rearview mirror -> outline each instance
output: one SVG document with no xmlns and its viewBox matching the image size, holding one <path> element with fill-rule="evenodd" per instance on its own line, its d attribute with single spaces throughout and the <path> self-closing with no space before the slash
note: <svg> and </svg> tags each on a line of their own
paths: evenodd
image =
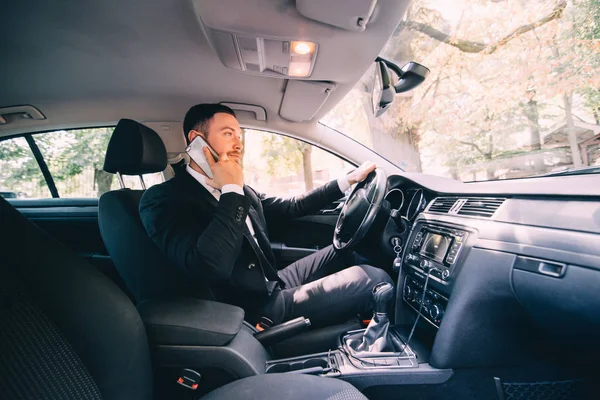
<svg viewBox="0 0 600 400">
<path fill-rule="evenodd" d="M 417 87 L 425 80 L 429 73 L 429 69 L 415 62 L 409 62 L 401 68 L 392 62 L 378 57 L 376 61 L 373 86 L 371 96 L 374 116 L 378 117 L 387 111 L 393 102 L 395 94 L 409 91 Z M 390 72 L 394 72 L 398 77 L 397 83 L 393 85 Z"/>
<path fill-rule="evenodd" d="M 371 96 L 373 108 L 373 112 L 376 117 L 378 117 L 388 110 L 393 102 L 395 94 L 395 90 L 391 82 L 390 73 L 386 65 L 383 61 L 378 61 L 375 66 L 374 79 Z"/>
<path fill-rule="evenodd" d="M 427 68 L 422 65 L 415 62 L 408 62 L 401 70 L 401 74 L 399 74 L 399 79 L 398 83 L 394 87 L 396 93 L 403 93 L 413 89 L 420 85 L 426 78 L 430 72 L 428 68 Z"/>
</svg>

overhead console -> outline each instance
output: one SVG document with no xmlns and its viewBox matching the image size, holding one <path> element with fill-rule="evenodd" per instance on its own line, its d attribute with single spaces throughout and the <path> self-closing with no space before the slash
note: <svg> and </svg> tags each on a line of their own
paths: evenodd
<svg viewBox="0 0 600 400">
<path fill-rule="evenodd" d="M 222 63 L 227 67 L 241 71 L 266 76 L 286 78 L 285 77 L 305 78 L 311 75 L 318 52 L 318 45 L 313 42 L 269 37 L 261 35 L 228 32 L 207 28 L 207 33 Z"/>
<path fill-rule="evenodd" d="M 373 62 L 403 16 L 409 3 L 392 0 L 344 0 L 279 2 L 252 0 L 241 2 L 237 0 L 193 0 L 192 5 L 202 31 L 225 66 L 242 72 L 284 79 L 306 79 L 324 81 L 345 82 L 352 86 L 357 79 L 357 71 L 366 70 Z M 255 21 L 269 21 L 259 25 Z"/>
</svg>

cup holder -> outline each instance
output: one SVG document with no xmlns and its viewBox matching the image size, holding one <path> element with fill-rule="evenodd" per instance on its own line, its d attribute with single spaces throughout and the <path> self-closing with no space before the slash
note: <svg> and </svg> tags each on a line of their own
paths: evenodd
<svg viewBox="0 0 600 400">
<path fill-rule="evenodd" d="M 315 359 L 310 359 L 303 362 L 303 368 L 321 367 L 325 368 L 324 369 L 328 367 L 328 364 L 326 360 L 321 358 L 313 358 Z"/>
<path fill-rule="evenodd" d="M 272 365 L 268 368 L 267 373 L 278 373 L 289 372 L 290 370 L 290 364 L 286 363 L 281 363 L 283 364 L 276 364 Z"/>
<path fill-rule="evenodd" d="M 298 371 L 310 368 L 317 367 L 327 368 L 328 364 L 326 360 L 322 358 L 313 358 L 303 361 L 286 362 L 273 364 L 269 366 L 266 372 L 269 373 L 283 373 L 293 371 Z"/>
</svg>

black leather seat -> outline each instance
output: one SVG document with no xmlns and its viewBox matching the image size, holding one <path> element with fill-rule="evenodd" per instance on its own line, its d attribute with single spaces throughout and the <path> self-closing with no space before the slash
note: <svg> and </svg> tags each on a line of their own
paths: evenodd
<svg viewBox="0 0 600 400">
<path fill-rule="evenodd" d="M 0 200 L 0 396 L 3 400 L 26 399 L 152 399 L 152 371 L 145 329 L 136 309 L 129 299 L 115 284 L 80 257 L 26 219 L 4 199 Z M 257 376 L 236 381 L 208 394 L 207 399 L 287 399 L 366 399 L 363 395 L 349 384 L 335 379 L 296 375 L 275 374 Z"/>
</svg>

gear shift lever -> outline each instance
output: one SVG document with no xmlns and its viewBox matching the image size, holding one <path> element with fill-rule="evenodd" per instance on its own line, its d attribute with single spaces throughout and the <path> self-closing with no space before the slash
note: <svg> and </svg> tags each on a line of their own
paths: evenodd
<svg viewBox="0 0 600 400">
<path fill-rule="evenodd" d="M 391 284 L 386 282 L 383 282 L 376 285 L 373 289 L 372 293 L 373 303 L 373 307 L 374 315 L 379 314 L 384 314 L 387 318 L 387 313 L 390 304 L 393 299 L 394 293 L 394 288 Z"/>
<path fill-rule="evenodd" d="M 363 333 L 352 336 L 347 338 L 346 343 L 347 347 L 354 353 L 356 357 L 360 357 L 360 353 L 366 353 L 365 356 L 392 350 L 388 349 L 393 346 L 388 340 L 389 317 L 387 311 L 391 302 L 394 297 L 394 287 L 389 283 L 383 282 L 378 284 L 374 287 L 372 292 L 373 298 L 373 307 L 374 313 L 371 321 Z"/>
</svg>

